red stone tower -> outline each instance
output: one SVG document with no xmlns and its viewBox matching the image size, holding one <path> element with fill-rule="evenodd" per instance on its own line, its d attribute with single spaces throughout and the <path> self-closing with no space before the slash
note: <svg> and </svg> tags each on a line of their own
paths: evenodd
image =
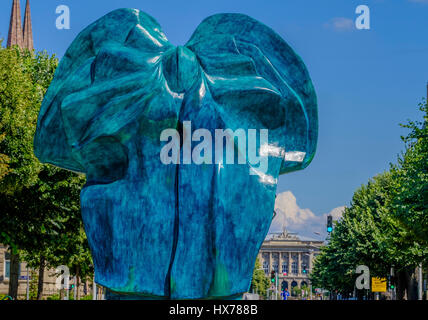
<svg viewBox="0 0 428 320">
<path fill-rule="evenodd" d="M 23 46 L 23 34 L 21 22 L 20 0 L 13 0 L 11 15 L 10 22 L 8 38 L 7 46 L 10 47 L 16 45 L 22 48 Z"/>
<path fill-rule="evenodd" d="M 20 4 L 20 0 L 13 0 L 12 7 L 8 37 L 7 46 L 11 47 L 15 45 L 19 46 L 20 48 L 32 50 L 34 49 L 32 27 L 31 15 L 30 8 L 30 4 L 29 0 L 27 0 L 26 5 L 24 23 L 24 27 L 22 29 Z"/>
<path fill-rule="evenodd" d="M 31 15 L 30 6 L 30 2 L 31 1 L 27 0 L 26 5 L 24 23 L 23 43 L 23 47 L 29 49 L 30 51 L 34 49 L 33 39 L 32 26 Z"/>
</svg>

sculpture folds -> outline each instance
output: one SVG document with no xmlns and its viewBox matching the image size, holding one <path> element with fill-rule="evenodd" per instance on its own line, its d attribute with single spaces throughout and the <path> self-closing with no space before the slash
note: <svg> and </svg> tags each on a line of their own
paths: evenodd
<svg viewBox="0 0 428 320">
<path fill-rule="evenodd" d="M 149 15 L 134 9 L 119 9 L 101 18 L 79 34 L 63 57 L 41 107 L 35 139 L 35 154 L 43 162 L 86 174 L 87 182 L 81 193 L 82 215 L 95 266 L 96 282 L 116 293 L 137 297 L 175 299 L 232 298 L 248 291 L 256 256 L 271 224 L 278 175 L 307 167 L 314 156 L 317 138 L 317 105 L 315 91 L 303 62 L 272 29 L 243 14 L 218 14 L 204 20 L 185 46 L 175 47 L 168 42 L 158 23 Z M 165 129 L 174 128 L 181 134 L 180 151 L 182 159 L 186 140 L 194 148 L 199 142 L 191 139 L 185 122 L 191 122 L 192 130 L 207 129 L 214 138 L 216 129 L 268 130 L 269 138 L 267 145 L 259 138 L 254 146 L 261 158 L 268 161 L 266 171 L 250 162 L 187 164 L 164 164 L 161 160 L 161 151 L 166 143 L 159 138 Z M 235 142 L 233 146 L 235 157 L 251 152 Z"/>
</svg>

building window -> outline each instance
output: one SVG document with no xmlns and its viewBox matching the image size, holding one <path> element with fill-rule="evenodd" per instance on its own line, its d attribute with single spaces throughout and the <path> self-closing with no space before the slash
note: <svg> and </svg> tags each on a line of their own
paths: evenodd
<svg viewBox="0 0 428 320">
<path fill-rule="evenodd" d="M 5 263 L 5 265 L 4 270 L 5 270 L 4 274 L 4 278 L 8 278 L 6 279 L 10 278 L 10 260 L 6 260 Z"/>
<path fill-rule="evenodd" d="M 293 261 L 292 264 L 292 273 L 294 274 L 298 274 L 298 265 L 297 261 Z"/>
<path fill-rule="evenodd" d="M 9 279 L 10 275 L 10 253 L 6 252 L 5 251 L 4 266 L 4 278 Z"/>
<path fill-rule="evenodd" d="M 273 266 L 273 270 L 277 273 L 278 273 L 279 266 L 278 262 L 274 262 L 272 268 Z"/>
<path fill-rule="evenodd" d="M 269 273 L 269 265 L 268 261 L 264 260 L 263 263 L 263 269 L 266 275 L 267 274 Z"/>
<path fill-rule="evenodd" d="M 5 252 L 4 267 L 4 277 L 5 279 L 9 279 L 10 277 L 10 254 L 9 252 Z M 19 264 L 18 277 L 20 276 L 21 272 L 21 264 Z"/>
<path fill-rule="evenodd" d="M 282 273 L 287 273 L 289 272 L 288 267 L 288 262 L 283 262 L 282 267 Z"/>
<path fill-rule="evenodd" d="M 301 269 L 303 274 L 308 274 L 310 270 L 309 269 L 309 254 L 303 254 L 302 258 Z"/>
</svg>

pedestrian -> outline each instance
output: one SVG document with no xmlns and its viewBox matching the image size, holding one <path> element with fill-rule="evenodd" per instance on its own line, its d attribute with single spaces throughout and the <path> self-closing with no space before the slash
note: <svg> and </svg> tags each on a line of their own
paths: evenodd
<svg viewBox="0 0 428 320">
<path fill-rule="evenodd" d="M 287 300 L 290 294 L 289 295 L 288 289 L 285 289 L 281 294 L 281 295 L 283 299 L 283 300 Z"/>
</svg>

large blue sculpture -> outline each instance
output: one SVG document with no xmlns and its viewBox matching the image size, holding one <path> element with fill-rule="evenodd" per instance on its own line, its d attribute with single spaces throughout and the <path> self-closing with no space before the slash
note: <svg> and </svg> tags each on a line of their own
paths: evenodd
<svg viewBox="0 0 428 320">
<path fill-rule="evenodd" d="M 275 31 L 243 14 L 218 14 L 204 20 L 185 46 L 175 47 L 168 42 L 158 23 L 149 15 L 134 9 L 119 9 L 101 18 L 79 34 L 63 57 L 41 107 L 35 139 L 35 153 L 41 161 L 86 174 L 87 182 L 81 193 L 82 215 L 95 266 L 96 282 L 108 288 L 110 298 L 198 299 L 203 298 L 237 298 L 249 289 L 255 258 L 271 224 L 278 175 L 307 167 L 314 156 L 318 132 L 316 95 L 304 63 Z M 210 153 L 205 148 L 189 162 L 186 154 L 204 140 L 191 135 L 196 129 L 204 129 L 215 138 L 217 129 L 223 129 L 235 153 L 227 162 L 227 145 Z M 178 143 L 161 138 L 165 129 L 176 129 L 180 139 Z M 255 150 L 260 161 L 255 164 L 247 159 Z M 165 163 L 162 158 L 173 158 L 178 146 L 177 162 Z M 169 142 L 171 147 L 165 155 L 161 153 Z M 261 132 L 268 133 L 268 142 L 262 139 Z M 204 161 L 217 156 L 220 161 Z M 239 137 L 247 138 L 246 143 L 240 143 Z M 258 134 L 251 136 L 250 130 L 256 129 Z"/>
</svg>

